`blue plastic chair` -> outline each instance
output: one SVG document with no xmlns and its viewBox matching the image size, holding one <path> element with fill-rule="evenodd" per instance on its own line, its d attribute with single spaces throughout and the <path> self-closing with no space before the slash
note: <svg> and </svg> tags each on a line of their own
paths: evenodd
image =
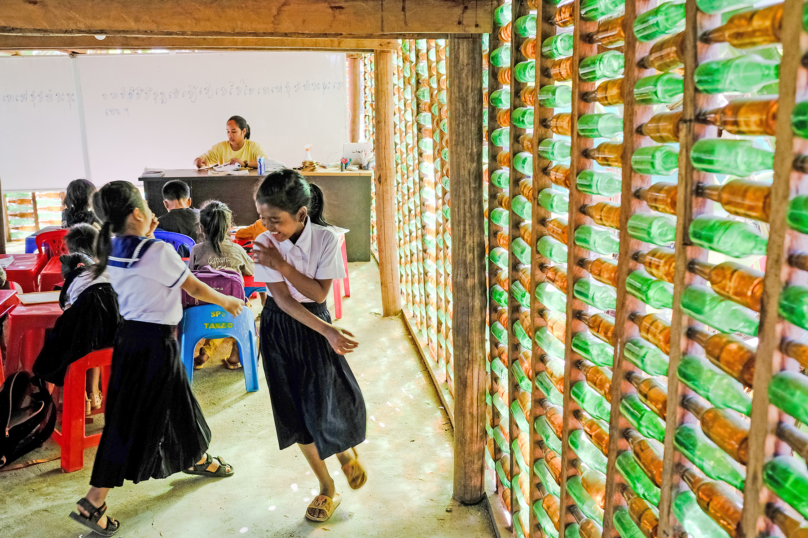
<svg viewBox="0 0 808 538">
<path fill-rule="evenodd" d="M 166 242 L 172 245 L 181 257 L 188 257 L 192 248 L 197 244 L 192 238 L 182 234 L 157 229 L 154 233 L 154 238 Z"/>
<path fill-rule="evenodd" d="M 258 392 L 258 381 L 257 346 L 255 324 L 252 311 L 245 307 L 236 319 L 221 307 L 214 305 L 203 305 L 185 309 L 180 327 L 181 333 L 180 345 L 182 359 L 187 371 L 189 382 L 193 381 L 194 363 L 194 352 L 197 342 L 204 338 L 213 339 L 231 337 L 236 340 L 244 371 L 246 388 L 247 392 Z"/>
</svg>

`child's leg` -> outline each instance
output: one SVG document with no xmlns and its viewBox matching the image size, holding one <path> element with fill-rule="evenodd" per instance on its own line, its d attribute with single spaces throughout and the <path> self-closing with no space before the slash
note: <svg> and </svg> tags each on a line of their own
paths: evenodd
<svg viewBox="0 0 808 538">
<path fill-rule="evenodd" d="M 207 347 L 211 339 L 204 339 L 201 346 L 199 350 L 199 354 L 194 357 L 194 362 L 196 368 L 200 367 L 209 360 L 209 357 Z"/>
<path fill-rule="evenodd" d="M 317 449 L 314 443 L 304 445 L 299 443 L 298 445 L 320 483 L 320 495 L 324 495 L 333 499 L 336 493 L 335 483 L 328 471 L 326 464 L 320 457 Z M 310 508 L 307 510 L 312 517 L 327 517 L 324 510 Z"/>
<path fill-rule="evenodd" d="M 87 370 L 87 395 L 90 400 L 93 409 L 97 409 L 101 406 L 100 383 L 100 368 L 96 367 Z"/>
<path fill-rule="evenodd" d="M 111 488 L 101 488 L 91 487 L 85 498 L 95 507 L 100 507 L 104 505 L 107 496 Z M 97 524 L 103 528 L 107 528 L 108 518 L 105 514 L 99 520 Z M 83 508 L 77 505 L 77 512 L 86 517 L 89 517 L 89 513 Z"/>
<path fill-rule="evenodd" d="M 231 343 L 231 351 L 228 358 L 224 361 L 228 364 L 224 365 L 232 369 L 238 368 L 241 366 L 238 346 L 234 338 L 227 338 Z"/>
</svg>

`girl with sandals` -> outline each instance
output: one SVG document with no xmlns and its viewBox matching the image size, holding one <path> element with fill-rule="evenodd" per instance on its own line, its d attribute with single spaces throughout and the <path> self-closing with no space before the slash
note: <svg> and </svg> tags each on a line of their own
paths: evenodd
<svg viewBox="0 0 808 538">
<path fill-rule="evenodd" d="M 311 185 L 296 171 L 286 169 L 271 173 L 265 177 L 255 195 L 256 208 L 267 230 L 254 241 L 253 254 L 256 260 L 255 281 L 267 283 L 269 295 L 261 315 L 260 343 L 280 449 L 285 449 L 296 442 L 320 482 L 320 493 L 307 508 L 306 519 L 319 522 L 329 519 L 341 501 L 324 460 L 334 454 L 338 457 L 351 489 L 359 489 L 366 481 L 366 471 L 358 461 L 356 446 L 365 441 L 366 411 L 363 396 L 344 355 L 353 351 L 358 345 L 350 332 L 334 326 L 325 303 L 332 281 L 346 277 L 337 236 L 324 221 L 322 191 L 315 185 Z"/>
<path fill-rule="evenodd" d="M 97 243 L 97 263 L 92 269 L 98 276 L 108 267 L 110 281 L 118 296 L 120 311 L 124 321 L 115 338 L 105 413 L 105 424 L 93 467 L 88 494 L 77 503 L 77 510 L 69 517 L 102 536 L 112 536 L 120 529 L 120 522 L 106 516 L 106 498 L 111 488 L 122 486 L 125 479 L 137 483 L 143 480 L 164 478 L 177 472 L 210 477 L 230 477 L 234 468 L 219 457 L 212 457 L 206 452 L 210 441 L 210 430 L 190 387 L 185 369 L 180 359 L 174 328 L 182 318 L 181 289 L 202 301 L 218 305 L 236 317 L 244 306 L 238 299 L 218 293 L 195 278 L 171 245 L 149 238 L 158 223 L 133 184 L 123 181 L 115 181 L 104 186 L 94 197 L 94 207 L 104 222 Z"/>
</svg>

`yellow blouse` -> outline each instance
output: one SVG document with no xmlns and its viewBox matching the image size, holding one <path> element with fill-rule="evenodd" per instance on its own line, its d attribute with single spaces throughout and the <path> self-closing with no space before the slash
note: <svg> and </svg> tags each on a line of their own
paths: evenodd
<svg viewBox="0 0 808 538">
<path fill-rule="evenodd" d="M 210 165 L 214 165 L 229 164 L 232 159 L 246 160 L 251 162 L 256 161 L 259 156 L 269 158 L 259 143 L 250 140 L 246 140 L 244 145 L 239 151 L 233 151 L 228 141 L 221 142 L 215 145 L 206 153 L 199 157 L 203 159 Z"/>
</svg>

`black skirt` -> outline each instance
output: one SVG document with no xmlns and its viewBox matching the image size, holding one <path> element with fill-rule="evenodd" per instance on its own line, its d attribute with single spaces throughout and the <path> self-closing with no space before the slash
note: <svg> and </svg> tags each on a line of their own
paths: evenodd
<svg viewBox="0 0 808 538">
<path fill-rule="evenodd" d="M 109 384 L 106 395 L 105 424 L 96 457 L 90 483 L 94 487 L 119 487 L 126 479 L 135 483 L 152 478 L 159 479 L 189 468 L 205 454 L 210 441 L 211 434 L 200 407 L 192 393 L 185 369 L 180 359 L 174 326 L 125 320 L 115 339 Z"/>
<path fill-rule="evenodd" d="M 344 356 L 338 354 L 333 350 L 325 337 L 297 321 L 283 311 L 272 298 L 268 297 L 261 316 L 261 348 L 280 449 L 284 449 L 293 444 L 315 444 L 321 460 L 360 444 L 364 441 L 366 430 L 366 408 L 360 388 Z M 325 303 L 300 303 L 313 314 L 330 324 L 331 318 Z"/>
</svg>

